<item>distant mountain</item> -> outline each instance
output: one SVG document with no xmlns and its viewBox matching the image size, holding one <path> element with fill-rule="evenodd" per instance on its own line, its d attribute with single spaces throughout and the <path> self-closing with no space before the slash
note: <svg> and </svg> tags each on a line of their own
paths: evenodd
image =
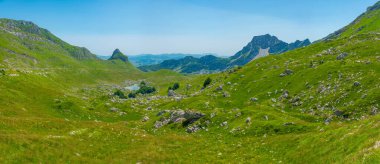
<svg viewBox="0 0 380 164">
<path fill-rule="evenodd" d="M 205 56 L 198 59 L 193 57 L 187 57 L 180 59 L 174 59 L 163 61 L 162 63 L 153 65 L 145 66 L 140 66 L 139 69 L 146 71 L 156 71 L 162 69 L 168 69 L 183 73 L 209 73 L 221 71 L 235 66 L 241 66 L 246 64 L 251 61 L 260 57 L 266 56 L 270 54 L 279 54 L 287 51 L 306 46 L 312 43 L 307 39 L 303 41 L 298 40 L 293 43 L 287 43 L 278 39 L 277 37 L 267 34 L 260 36 L 256 36 L 241 50 L 234 55 L 228 58 L 223 58 L 210 55 Z"/>
<path fill-rule="evenodd" d="M 108 60 L 120 60 L 124 62 L 128 62 L 129 61 L 127 56 L 122 53 L 119 49 L 118 49 L 114 50 L 114 51 L 112 55 Z"/>
<path fill-rule="evenodd" d="M 139 67 L 140 70 L 145 71 L 154 71 L 162 69 L 168 69 L 183 73 L 209 73 L 219 71 L 225 69 L 225 67 L 228 63 L 230 61 L 226 58 L 222 58 L 211 55 L 207 55 L 200 58 L 197 58 L 190 56 L 181 59 L 177 59 L 165 60 L 165 61 L 161 63 L 156 65 L 144 66 Z"/>
<path fill-rule="evenodd" d="M 136 66 L 138 66 L 153 65 L 158 64 L 166 60 L 176 59 L 180 59 L 185 57 L 187 56 L 191 56 L 197 58 L 199 58 L 206 55 L 210 55 L 208 54 L 187 54 L 177 53 L 174 53 L 170 54 L 145 54 L 130 56 L 129 57 L 130 62 Z"/>
</svg>

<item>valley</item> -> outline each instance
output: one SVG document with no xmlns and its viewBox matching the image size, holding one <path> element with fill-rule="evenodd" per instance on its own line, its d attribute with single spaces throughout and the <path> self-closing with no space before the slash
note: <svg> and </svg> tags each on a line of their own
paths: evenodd
<svg viewBox="0 0 380 164">
<path fill-rule="evenodd" d="M 313 43 L 307 40 L 288 44 L 270 35 L 257 36 L 242 50 L 230 58 L 221 58 L 209 55 L 198 58 L 188 57 L 181 59 L 170 59 L 170 63 L 179 63 L 161 70 L 161 64 L 150 66 L 148 72 L 141 71 L 131 63 L 130 58 L 117 48 L 107 60 L 100 59 L 85 48 L 74 46 L 60 39 L 48 31 L 31 22 L 0 18 L 0 163 L 380 163 L 380 82 L 380 2 L 377 2 L 350 24 L 325 38 Z M 190 74 L 204 69 L 209 70 L 202 74 Z M 185 69 L 182 64 L 199 66 Z"/>
</svg>

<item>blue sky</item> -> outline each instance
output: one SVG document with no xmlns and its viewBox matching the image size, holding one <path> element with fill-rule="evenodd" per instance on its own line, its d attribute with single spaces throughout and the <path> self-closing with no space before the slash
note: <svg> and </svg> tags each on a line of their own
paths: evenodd
<svg viewBox="0 0 380 164">
<path fill-rule="evenodd" d="M 93 52 L 100 55 L 109 55 L 115 48 L 119 48 L 128 55 L 148 53 L 215 53 L 221 55 L 232 55 L 248 43 L 253 36 L 270 33 L 287 42 L 309 38 L 313 40 L 320 39 L 351 22 L 369 6 L 374 4 L 377 0 L 0 0 L 0 17 L 7 18 L 32 21 L 42 27 L 47 29 L 64 40 L 72 44 L 89 48 Z"/>
</svg>

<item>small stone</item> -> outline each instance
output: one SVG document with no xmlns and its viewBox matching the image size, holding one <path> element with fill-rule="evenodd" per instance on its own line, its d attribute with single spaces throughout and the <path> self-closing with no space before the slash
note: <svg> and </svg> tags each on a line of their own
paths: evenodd
<svg viewBox="0 0 380 164">
<path fill-rule="evenodd" d="M 258 100 L 258 98 L 253 97 L 249 99 L 253 102 L 257 102 Z"/>
<path fill-rule="evenodd" d="M 144 116 L 142 121 L 145 122 L 147 122 L 150 118 L 148 116 Z"/>
<path fill-rule="evenodd" d="M 220 126 L 223 127 L 228 125 L 228 123 L 229 122 L 225 121 L 221 123 Z"/>
<path fill-rule="evenodd" d="M 342 60 L 348 56 L 348 53 L 341 53 L 341 54 L 337 56 L 337 60 Z"/>
<path fill-rule="evenodd" d="M 121 111 L 117 108 L 113 107 L 112 108 L 111 107 L 109 111 L 112 112 L 116 112 Z"/>
<path fill-rule="evenodd" d="M 285 126 L 295 125 L 296 124 L 292 122 L 288 122 L 283 124 Z"/>
<path fill-rule="evenodd" d="M 354 81 L 354 86 L 357 87 L 361 85 L 361 83 L 357 81 L 355 83 Z"/>
<path fill-rule="evenodd" d="M 248 124 L 252 123 L 251 122 L 251 117 L 248 117 L 245 122 Z"/>
<path fill-rule="evenodd" d="M 171 97 L 175 96 L 176 95 L 174 91 L 173 90 L 169 90 L 168 92 L 168 96 Z"/>
</svg>

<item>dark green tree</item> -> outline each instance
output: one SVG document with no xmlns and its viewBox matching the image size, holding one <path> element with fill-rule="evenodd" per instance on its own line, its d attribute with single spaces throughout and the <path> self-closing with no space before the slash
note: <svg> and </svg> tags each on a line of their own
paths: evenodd
<svg viewBox="0 0 380 164">
<path fill-rule="evenodd" d="M 203 85 L 204 89 L 205 88 L 209 85 L 211 84 L 212 80 L 209 76 L 204 82 Z"/>
<path fill-rule="evenodd" d="M 114 96 L 116 96 L 122 99 L 125 99 L 126 97 L 122 91 L 120 90 L 116 90 L 118 91 L 114 92 Z"/>
</svg>

